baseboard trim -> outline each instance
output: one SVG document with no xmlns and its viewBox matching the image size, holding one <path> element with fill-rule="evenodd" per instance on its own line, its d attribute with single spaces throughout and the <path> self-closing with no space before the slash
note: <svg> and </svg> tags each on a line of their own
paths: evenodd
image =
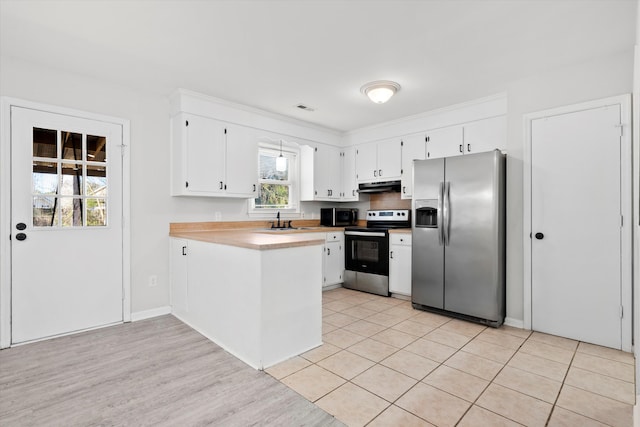
<svg viewBox="0 0 640 427">
<path fill-rule="evenodd" d="M 169 314 L 171 313 L 171 306 L 163 306 L 165 307 L 160 307 L 152 309 L 136 312 L 131 313 L 131 321 L 133 322 Z"/>
<path fill-rule="evenodd" d="M 504 325 L 505 325 L 521 329 L 524 329 L 524 324 L 523 320 L 516 319 L 507 317 L 506 319 L 505 317 Z"/>
<path fill-rule="evenodd" d="M 639 427 L 640 425 L 640 405 L 638 405 L 638 402 L 640 402 L 640 394 L 636 394 L 636 404 L 634 405 L 633 414 L 633 426 L 635 427 Z"/>
</svg>

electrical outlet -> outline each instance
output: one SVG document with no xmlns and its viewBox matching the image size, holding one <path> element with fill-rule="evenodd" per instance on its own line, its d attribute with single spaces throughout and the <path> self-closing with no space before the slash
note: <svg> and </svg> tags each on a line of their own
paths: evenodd
<svg viewBox="0 0 640 427">
<path fill-rule="evenodd" d="M 216 221 L 220 221 L 222 220 L 222 216 L 221 212 L 215 212 L 214 215 L 214 220 Z"/>
<path fill-rule="evenodd" d="M 148 280 L 149 286 L 149 287 L 153 287 L 157 286 L 157 277 L 156 275 L 153 275 L 149 276 L 149 282 Z"/>
</svg>

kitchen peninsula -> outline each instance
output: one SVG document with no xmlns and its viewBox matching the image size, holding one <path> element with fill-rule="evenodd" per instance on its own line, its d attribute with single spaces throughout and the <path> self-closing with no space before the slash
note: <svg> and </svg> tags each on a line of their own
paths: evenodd
<svg viewBox="0 0 640 427">
<path fill-rule="evenodd" d="M 326 233 L 274 231 L 266 229 L 217 229 L 209 223 L 194 224 L 171 224 L 171 302 L 173 314 L 202 334 L 255 369 L 263 369 L 322 344 L 321 329 L 322 254 Z"/>
</svg>

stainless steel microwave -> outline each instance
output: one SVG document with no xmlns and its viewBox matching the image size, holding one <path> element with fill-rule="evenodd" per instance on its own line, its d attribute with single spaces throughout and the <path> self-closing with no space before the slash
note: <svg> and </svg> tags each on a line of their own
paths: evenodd
<svg viewBox="0 0 640 427">
<path fill-rule="evenodd" d="M 320 217 L 321 226 L 329 226 L 334 227 L 356 225 L 358 218 L 358 209 L 348 208 L 321 208 Z"/>
</svg>

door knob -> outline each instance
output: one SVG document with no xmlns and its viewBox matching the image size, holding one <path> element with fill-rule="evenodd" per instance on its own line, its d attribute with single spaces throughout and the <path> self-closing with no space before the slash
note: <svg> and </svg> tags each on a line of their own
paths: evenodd
<svg viewBox="0 0 640 427">
<path fill-rule="evenodd" d="M 535 238 L 539 240 L 542 240 L 544 238 L 544 234 L 539 232 L 535 234 Z"/>
</svg>

